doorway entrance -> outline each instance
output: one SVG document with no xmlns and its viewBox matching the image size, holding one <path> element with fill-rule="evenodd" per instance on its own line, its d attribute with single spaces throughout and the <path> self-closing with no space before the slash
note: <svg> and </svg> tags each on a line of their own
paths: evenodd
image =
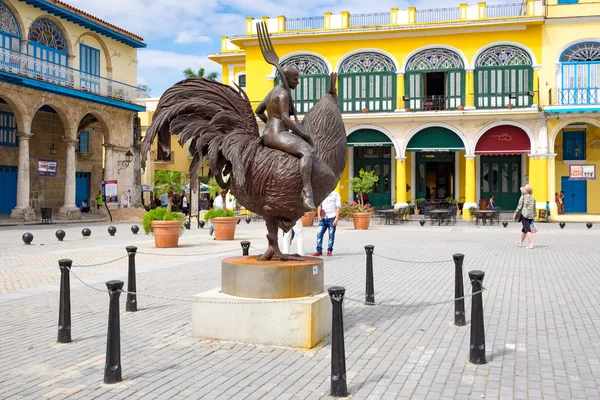
<svg viewBox="0 0 600 400">
<path fill-rule="evenodd" d="M 450 196 L 454 196 L 455 168 L 455 152 L 420 152 L 416 154 L 417 162 L 416 181 L 417 187 L 416 194 L 416 198 L 424 198 L 428 200 L 433 199 L 443 200 Z"/>
<path fill-rule="evenodd" d="M 481 170 L 481 178 L 480 189 L 481 197 L 487 201 L 493 194 L 495 207 L 505 210 L 514 209 L 519 201 L 520 193 L 521 169 L 521 156 L 481 156 L 480 160 Z"/>
<path fill-rule="evenodd" d="M 569 180 L 569 176 L 563 176 L 561 179 L 561 189 L 564 193 L 565 196 L 564 201 L 564 212 L 581 213 L 587 213 L 587 182 L 584 180 Z"/>
<path fill-rule="evenodd" d="M 429 72 L 424 74 L 424 86 L 425 96 L 423 110 L 444 110 L 445 88 L 445 72 Z"/>
<path fill-rule="evenodd" d="M 3 190 L 3 194 L 0 198 L 0 214 L 11 214 L 12 209 L 16 207 L 17 193 L 17 179 L 18 175 L 16 166 L 4 166 L 0 165 L 0 186 Z"/>
<path fill-rule="evenodd" d="M 91 174 L 86 172 L 76 172 L 76 203 L 75 205 L 79 207 L 85 199 L 89 207 L 89 203 L 90 204 L 88 196 L 89 196 L 90 184 L 90 178 Z"/>
<path fill-rule="evenodd" d="M 388 146 L 369 146 L 367 147 L 354 147 L 354 176 L 358 176 L 361 169 L 368 172 L 373 170 L 375 175 L 379 178 L 375 185 L 372 193 L 367 194 L 369 204 L 374 207 L 381 206 L 393 205 L 391 197 L 391 173 L 392 169 L 391 158 L 391 151 L 392 147 Z M 356 201 L 356 199 L 351 199 L 351 201 Z"/>
</svg>

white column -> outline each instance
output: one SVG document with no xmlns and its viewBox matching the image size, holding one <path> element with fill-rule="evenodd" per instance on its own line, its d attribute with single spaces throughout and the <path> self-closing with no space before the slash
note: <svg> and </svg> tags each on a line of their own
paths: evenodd
<svg viewBox="0 0 600 400">
<path fill-rule="evenodd" d="M 35 213 L 29 204 L 30 196 L 30 155 L 29 149 L 30 139 L 33 135 L 32 133 L 22 132 L 18 132 L 19 142 L 19 158 L 17 176 L 18 180 L 17 185 L 17 203 L 15 208 L 11 212 L 11 218 L 23 219 L 26 221 L 31 221 L 35 219 Z"/>
<path fill-rule="evenodd" d="M 411 200 L 414 205 L 414 202 L 416 198 L 417 185 L 416 184 L 416 171 L 417 161 L 416 152 L 411 152 Z"/>
<path fill-rule="evenodd" d="M 104 144 L 105 150 L 104 176 L 104 180 L 112 180 L 114 175 L 113 176 L 114 164 L 114 145 L 110 144 Z"/>
<path fill-rule="evenodd" d="M 390 176 L 391 174 L 390 183 L 390 196 L 391 196 L 390 200 L 392 205 L 395 205 L 395 198 L 396 200 L 395 193 L 396 180 L 395 178 L 396 172 L 396 168 L 395 157 L 397 156 L 395 153 L 395 148 L 392 147 L 390 153 Z"/>
<path fill-rule="evenodd" d="M 76 185 L 76 156 L 75 147 L 77 143 L 77 140 L 71 139 L 64 139 L 67 145 L 66 160 L 66 174 L 65 178 L 64 203 L 60 210 L 60 215 L 69 219 L 80 219 L 81 217 L 80 211 L 78 207 L 75 203 Z"/>
</svg>

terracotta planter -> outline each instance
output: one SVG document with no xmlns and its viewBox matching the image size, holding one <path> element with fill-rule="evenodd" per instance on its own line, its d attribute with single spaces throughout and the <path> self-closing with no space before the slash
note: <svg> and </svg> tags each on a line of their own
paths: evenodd
<svg viewBox="0 0 600 400">
<path fill-rule="evenodd" d="M 303 227 L 313 226 L 315 217 L 316 216 L 316 212 L 312 211 L 308 212 L 306 212 L 301 218 Z"/>
<path fill-rule="evenodd" d="M 460 105 L 462 106 L 458 106 L 457 109 L 462 111 L 463 109 L 464 111 L 464 106 Z"/>
<path fill-rule="evenodd" d="M 234 238 L 236 228 L 238 221 L 238 217 L 216 217 L 211 219 L 211 221 L 214 226 L 214 234 L 215 240 L 233 240 Z"/>
<path fill-rule="evenodd" d="M 414 214 L 417 215 L 419 215 L 420 212 L 418 208 L 417 210 L 415 207 L 414 212 Z"/>
<path fill-rule="evenodd" d="M 363 212 L 361 213 L 357 213 L 353 214 L 354 229 L 359 230 L 364 230 L 369 228 L 371 214 L 367 212 Z"/>
<path fill-rule="evenodd" d="M 152 230 L 155 242 L 155 246 L 158 248 L 168 248 L 177 247 L 179 239 L 181 226 L 183 221 L 176 220 L 174 221 L 152 221 Z"/>
</svg>

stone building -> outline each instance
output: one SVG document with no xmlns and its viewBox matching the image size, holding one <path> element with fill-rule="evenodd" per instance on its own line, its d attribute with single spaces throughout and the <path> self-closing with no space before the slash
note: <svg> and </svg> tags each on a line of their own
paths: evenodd
<svg viewBox="0 0 600 400">
<path fill-rule="evenodd" d="M 0 214 L 10 214 L 15 219 L 34 220 L 42 208 L 50 208 L 65 218 L 76 219 L 81 217 L 78 207 L 84 199 L 95 210 L 95 198 L 104 181 L 117 181 L 110 187 L 120 193 L 130 191 L 135 198 L 141 198 L 139 184 L 134 185 L 134 166 L 127 161 L 132 158 L 134 117 L 146 108 L 135 103 L 141 93 L 137 86 L 137 49 L 145 47 L 142 38 L 60 1 L 28 0 L 0 0 L 0 188 Z"/>
</svg>

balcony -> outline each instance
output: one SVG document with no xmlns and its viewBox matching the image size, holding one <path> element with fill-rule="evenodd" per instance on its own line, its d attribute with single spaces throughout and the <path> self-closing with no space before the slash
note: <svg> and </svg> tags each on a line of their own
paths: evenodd
<svg viewBox="0 0 600 400">
<path fill-rule="evenodd" d="M 486 18 L 491 19 L 500 18 L 521 17 L 527 15 L 527 6 L 524 4 L 515 3 L 513 4 L 486 5 Z"/>
<path fill-rule="evenodd" d="M 554 92 L 551 88 L 549 94 L 549 105 L 600 105 L 600 87 L 592 87 L 590 88 L 574 88 L 564 89 L 560 88 Z"/>
<path fill-rule="evenodd" d="M 456 21 L 460 20 L 460 7 L 455 7 L 453 8 L 430 9 L 420 10 L 416 10 L 416 23 L 434 23 L 448 21 Z"/>
<path fill-rule="evenodd" d="M 171 151 L 169 155 L 167 155 L 163 152 L 158 150 L 157 154 L 157 158 L 153 161 L 156 163 L 169 164 L 173 164 L 175 161 L 175 152 Z"/>
<path fill-rule="evenodd" d="M 350 15 L 350 27 L 376 26 L 386 25 L 390 25 L 390 13 L 371 13 L 367 14 L 360 14 Z"/>
<path fill-rule="evenodd" d="M 138 98 L 143 97 L 144 92 L 138 88 L 127 84 L 97 76 L 87 74 L 75 69 L 33 57 L 26 54 L 0 47 L 0 76 L 4 72 L 12 75 L 4 75 L 1 79 L 14 83 L 37 88 L 42 88 L 49 91 L 55 91 L 63 94 L 122 107 L 138 111 L 144 111 L 144 108 L 134 104 Z M 130 103 L 124 107 L 123 103 Z"/>
</svg>

